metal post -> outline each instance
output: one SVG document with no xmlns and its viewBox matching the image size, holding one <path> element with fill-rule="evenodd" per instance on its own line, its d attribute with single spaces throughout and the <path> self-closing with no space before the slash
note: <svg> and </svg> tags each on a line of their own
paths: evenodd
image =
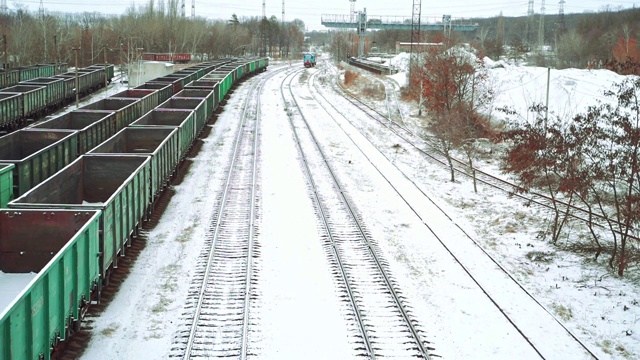
<svg viewBox="0 0 640 360">
<path fill-rule="evenodd" d="M 551 68 L 549 66 L 548 70 L 547 83 L 546 102 L 545 121 L 545 128 L 547 125 L 548 116 L 549 108 L 549 102 L 550 82 L 550 72 Z"/>
<path fill-rule="evenodd" d="M 104 77 L 105 75 L 104 82 L 104 87 L 106 88 L 108 85 L 107 66 L 107 55 L 106 50 L 107 52 L 107 47 L 103 45 L 104 55 Z"/>
<path fill-rule="evenodd" d="M 57 44 L 57 35 L 54 35 L 53 40 L 54 38 L 54 61 L 57 65 L 59 61 L 59 59 Z"/>
<path fill-rule="evenodd" d="M 3 66 L 5 73 L 5 83 L 9 84 L 8 83 L 9 81 L 8 79 L 9 75 L 8 68 L 8 55 L 7 42 L 6 35 L 3 35 L 4 53 L 4 66 Z"/>
<path fill-rule="evenodd" d="M 75 85 L 76 103 L 76 107 L 80 106 L 79 105 L 79 90 L 78 71 L 78 51 L 82 48 L 72 48 L 72 49 L 75 53 Z"/>
<path fill-rule="evenodd" d="M 122 44 L 123 39 L 122 36 L 119 36 L 118 38 L 119 42 L 120 54 L 120 59 L 119 63 L 121 79 L 120 82 L 122 83 L 123 79 L 124 81 L 123 62 L 123 48 L 122 50 L 123 42 Z"/>
</svg>

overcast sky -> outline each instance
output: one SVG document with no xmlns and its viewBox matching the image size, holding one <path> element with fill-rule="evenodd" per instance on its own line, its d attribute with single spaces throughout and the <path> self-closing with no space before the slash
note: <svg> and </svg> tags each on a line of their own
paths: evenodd
<svg viewBox="0 0 640 360">
<path fill-rule="evenodd" d="M 441 18 L 444 13 L 455 17 L 489 17 L 498 15 L 501 11 L 505 16 L 522 16 L 527 14 L 528 0 L 454 0 L 438 1 L 428 0 L 422 2 L 422 18 Z M 339 0 L 301 1 L 285 0 L 285 20 L 302 19 L 309 30 L 325 29 L 321 24 L 321 15 L 328 14 L 349 15 L 350 0 Z M 215 19 L 229 19 L 233 13 L 242 16 L 262 16 L 262 0 L 195 0 L 195 15 Z M 82 12 L 86 11 L 114 14 L 120 14 L 133 4 L 148 4 L 150 0 L 42 0 L 46 11 Z M 355 11 L 366 9 L 369 16 L 402 16 L 411 17 L 414 0 L 355 0 Z M 565 13 L 580 13 L 586 11 L 597 11 L 607 6 L 616 9 L 620 7 L 629 8 L 640 6 L 640 0 L 565 0 Z M 269 17 L 273 15 L 280 19 L 282 15 L 282 0 L 266 0 L 266 15 Z M 41 0 L 6 0 L 10 9 L 15 9 L 17 3 L 36 12 L 39 7 Z M 559 10 L 559 0 L 547 0 L 545 14 L 557 14 Z M 534 0 L 534 11 L 539 14 L 542 0 Z M 185 0 L 187 16 L 190 16 L 192 0 Z M 156 4 L 161 0 L 155 0 Z"/>
</svg>

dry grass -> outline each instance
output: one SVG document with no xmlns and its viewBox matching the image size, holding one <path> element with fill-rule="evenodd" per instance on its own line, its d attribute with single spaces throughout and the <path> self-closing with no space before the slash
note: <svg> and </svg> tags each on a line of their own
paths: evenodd
<svg viewBox="0 0 640 360">
<path fill-rule="evenodd" d="M 363 88 L 362 93 L 364 96 L 374 100 L 381 101 L 385 100 L 385 90 L 383 85 L 378 83 L 374 83 L 376 84 L 370 84 L 368 85 Z"/>
<path fill-rule="evenodd" d="M 344 81 L 345 85 L 351 86 L 351 85 L 355 84 L 355 82 L 360 76 L 360 74 L 353 72 L 349 70 L 346 70 L 345 73 L 344 77 L 345 79 Z"/>
</svg>

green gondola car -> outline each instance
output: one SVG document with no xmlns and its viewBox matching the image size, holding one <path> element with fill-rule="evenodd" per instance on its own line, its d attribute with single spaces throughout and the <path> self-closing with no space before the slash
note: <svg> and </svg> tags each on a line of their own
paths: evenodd
<svg viewBox="0 0 640 360">
<path fill-rule="evenodd" d="M 15 165 L 13 176 L 14 197 L 16 198 L 34 187 L 76 159 L 78 154 L 77 135 L 77 131 L 61 130 L 46 130 L 24 129 L 0 137 L 0 163 L 10 163 Z"/>
<path fill-rule="evenodd" d="M 150 156 L 150 179 L 151 189 L 149 202 L 153 203 L 154 199 L 161 193 L 175 172 L 180 160 L 179 153 L 179 146 L 178 129 L 174 128 L 162 128 L 164 129 L 153 128 L 127 127 L 116 134 L 89 152 L 89 154 L 132 155 L 141 155 Z M 152 207 L 148 209 L 152 212 Z"/>
<path fill-rule="evenodd" d="M 195 125 L 196 135 L 200 133 L 208 120 L 206 116 L 206 103 L 205 99 L 199 98 L 177 98 L 173 97 L 159 105 L 158 109 L 170 109 L 193 110 L 195 113 Z"/>
<path fill-rule="evenodd" d="M 82 155 L 95 147 L 116 133 L 116 113 L 113 111 L 101 111 L 97 112 L 85 110 L 76 110 L 54 118 L 36 124 L 30 127 L 30 129 L 51 129 L 52 131 L 59 130 L 66 130 L 77 131 L 77 141 L 78 147 L 77 154 Z"/>
<path fill-rule="evenodd" d="M 100 273 L 103 279 L 107 279 L 112 267 L 117 267 L 118 256 L 123 255 L 131 237 L 139 227 L 148 210 L 150 195 L 149 181 L 150 177 L 150 156 L 123 156 L 83 155 L 48 179 L 8 204 L 9 208 L 18 209 L 59 209 L 80 211 L 91 210 L 100 210 Z"/>
<path fill-rule="evenodd" d="M 178 152 L 180 160 L 186 156 L 188 151 L 191 147 L 197 135 L 196 128 L 196 116 L 193 110 L 156 109 L 155 109 L 150 112 L 131 124 L 130 127 L 135 128 L 139 127 L 146 128 L 178 128 L 179 149 Z"/>
<path fill-rule="evenodd" d="M 24 286 L 4 287 L 3 292 L 11 299 L 8 304 L 0 303 L 0 359 L 20 360 L 49 359 L 61 340 L 66 340 L 77 326 L 93 296 L 97 296 L 99 285 L 99 211 L 87 211 L 4 209 L 0 211 L 0 228 L 2 232 L 0 239 L 0 269 L 6 278 L 23 279 Z"/>
<path fill-rule="evenodd" d="M 16 165 L 12 164 L 0 164 L 0 207 L 3 208 L 7 206 L 8 202 L 13 199 L 13 171 Z"/>
</svg>

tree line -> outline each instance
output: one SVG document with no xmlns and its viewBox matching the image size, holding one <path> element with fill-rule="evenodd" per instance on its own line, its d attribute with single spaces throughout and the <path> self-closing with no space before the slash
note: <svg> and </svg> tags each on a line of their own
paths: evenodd
<svg viewBox="0 0 640 360">
<path fill-rule="evenodd" d="M 468 21 L 479 24 L 477 30 L 469 32 L 453 32 L 449 37 L 453 43 L 468 43 L 492 59 L 507 58 L 514 60 L 525 60 L 529 63 L 561 69 L 570 67 L 579 68 L 595 67 L 608 68 L 619 73 L 631 73 L 640 74 L 640 69 L 634 68 L 634 63 L 640 62 L 640 49 L 637 44 L 640 36 L 640 9 L 616 10 L 606 6 L 599 12 L 588 12 L 580 14 L 566 14 L 562 17 L 557 14 L 547 14 L 543 21 L 542 39 L 538 39 L 539 33 L 540 15 L 536 14 L 531 18 L 525 16 L 515 17 L 495 16 L 497 17 L 472 19 Z M 381 52 L 395 53 L 395 42 L 411 42 L 411 35 L 409 30 L 380 30 L 369 32 L 367 38 L 371 44 L 375 42 Z M 348 53 L 355 54 L 348 43 L 348 37 L 358 36 L 351 31 L 340 35 L 333 34 L 329 41 L 335 53 Z M 442 33 L 435 31 L 422 31 L 420 42 L 437 42 Z M 631 59 L 632 63 L 626 63 L 626 59 Z"/>
<path fill-rule="evenodd" d="M 127 63 L 140 57 L 142 52 L 177 53 L 187 53 L 206 56 L 210 58 L 229 56 L 256 55 L 279 57 L 297 56 L 303 49 L 305 23 L 298 19 L 282 23 L 274 15 L 269 18 L 253 17 L 239 17 L 234 14 L 230 20 L 211 20 L 200 17 L 194 19 L 181 16 L 179 0 L 156 1 L 150 0 L 147 4 L 137 7 L 131 6 L 121 16 L 111 16 L 98 13 L 32 13 L 20 6 L 0 16 L 0 32 L 3 36 L 3 45 L 0 49 L 0 61 L 10 67 L 27 66 L 32 64 L 58 61 L 69 63 L 70 67 L 76 63 L 74 50 L 78 52 L 78 67 L 106 61 L 115 64 Z"/>
</svg>

